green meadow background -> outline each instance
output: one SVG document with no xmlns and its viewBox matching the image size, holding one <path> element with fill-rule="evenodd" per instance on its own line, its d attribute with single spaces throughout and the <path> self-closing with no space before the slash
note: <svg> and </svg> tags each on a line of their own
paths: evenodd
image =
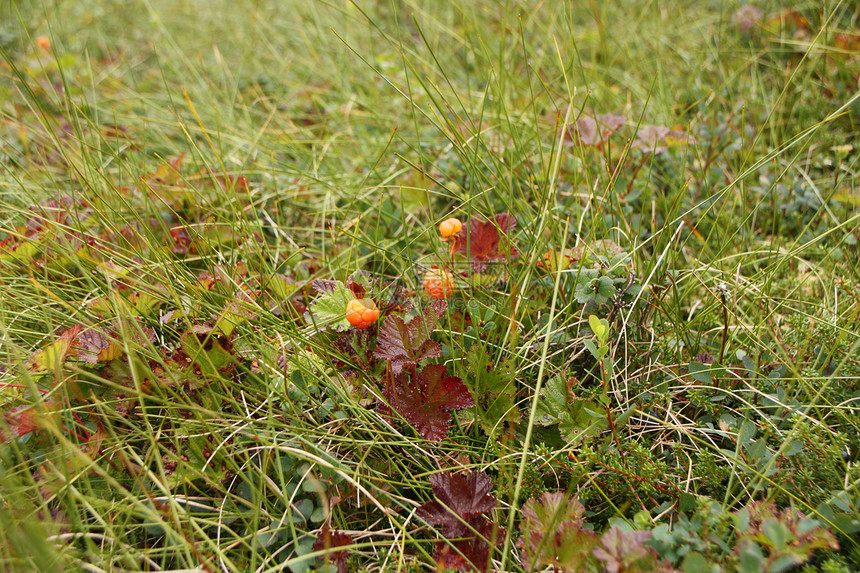
<svg viewBox="0 0 860 573">
<path fill-rule="evenodd" d="M 852 571 L 860 568 L 857 458 L 860 385 L 860 223 L 857 150 L 860 89 L 860 7 L 852 2 L 405 0 L 353 1 L 0 1 L 0 566 L 9 571 L 686 571 Z M 379 322 L 359 332 L 345 321 L 345 304 L 352 298 L 371 298 L 381 310 Z M 442 271 L 453 273 L 455 291 L 442 303 L 431 298 L 423 283 Z M 458 238 L 443 242 L 437 224 L 454 216 L 465 226 Z"/>
</svg>

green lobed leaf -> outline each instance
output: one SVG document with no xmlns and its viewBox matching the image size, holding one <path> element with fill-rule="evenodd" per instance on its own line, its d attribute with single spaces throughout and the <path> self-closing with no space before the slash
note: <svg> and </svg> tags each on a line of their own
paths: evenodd
<svg viewBox="0 0 860 573">
<path fill-rule="evenodd" d="M 354 297 L 353 293 L 340 281 L 332 281 L 331 289 L 324 292 L 315 299 L 309 306 L 309 321 L 318 328 L 331 328 L 337 331 L 344 331 L 350 328 L 350 324 L 346 319 L 346 306 Z"/>
<path fill-rule="evenodd" d="M 613 297 L 617 292 L 613 278 L 608 276 L 603 276 L 598 279 L 597 286 L 597 292 L 600 297 L 606 300 L 600 302 L 604 302 Z"/>
<path fill-rule="evenodd" d="M 578 440 L 588 436 L 598 435 L 607 426 L 606 417 L 594 415 L 600 408 L 588 401 L 575 398 L 571 395 L 565 380 L 562 376 L 556 376 L 547 381 L 541 392 L 541 396 L 537 404 L 536 421 L 544 427 L 559 424 L 559 428 L 562 438 L 567 441 Z"/>
</svg>

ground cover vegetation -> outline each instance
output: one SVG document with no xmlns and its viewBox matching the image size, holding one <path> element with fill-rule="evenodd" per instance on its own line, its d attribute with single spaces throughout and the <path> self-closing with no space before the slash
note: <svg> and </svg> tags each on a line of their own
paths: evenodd
<svg viewBox="0 0 860 573">
<path fill-rule="evenodd" d="M 858 186 L 859 6 L 850 1 L 769 2 L 556 2 L 437 0 L 19 2 L 3 0 L 0 13 L 0 561 L 8 571 L 664 571 L 850 571 L 860 569 L 858 438 L 860 430 L 860 192 Z"/>
</svg>

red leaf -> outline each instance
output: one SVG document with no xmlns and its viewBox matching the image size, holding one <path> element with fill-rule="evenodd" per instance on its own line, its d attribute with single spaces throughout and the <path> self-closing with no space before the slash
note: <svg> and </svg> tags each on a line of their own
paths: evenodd
<svg viewBox="0 0 860 573">
<path fill-rule="evenodd" d="M 452 545 L 445 543 L 438 543 L 436 552 L 433 557 L 437 564 L 440 571 L 447 571 L 451 570 L 458 571 L 472 571 L 477 568 L 461 554 L 472 548 L 467 547 L 467 540 L 459 540 Z M 471 541 L 478 539 L 473 537 L 468 540 Z"/>
<path fill-rule="evenodd" d="M 437 501 L 429 502 L 417 510 L 417 514 L 428 524 L 440 527 L 442 535 L 447 538 L 462 538 L 452 542 L 447 540 L 438 544 L 434 559 L 444 568 L 459 570 L 469 570 L 488 571 L 490 562 L 490 541 L 500 541 L 499 536 L 495 535 L 493 524 L 484 515 L 496 506 L 497 500 L 490 492 L 492 485 L 491 479 L 482 472 L 473 472 L 466 474 L 448 472 L 433 475 L 429 477 Z"/>
<path fill-rule="evenodd" d="M 348 546 L 352 544 L 352 538 L 346 533 L 335 531 L 331 531 L 327 524 L 323 526 L 313 546 L 313 551 L 328 550 L 330 551 L 322 557 L 326 563 L 333 561 L 336 565 L 337 573 L 347 573 L 346 562 L 348 554 L 348 550 L 331 551 L 331 549 L 338 547 Z"/>
<path fill-rule="evenodd" d="M 426 439 L 440 441 L 447 435 L 451 416 L 450 411 L 474 406 L 474 402 L 467 388 L 459 377 L 445 376 L 447 369 L 445 365 L 427 365 L 417 376 L 417 381 L 413 382 L 403 374 L 394 377 L 385 394 L 389 404 L 415 428 Z"/>
<path fill-rule="evenodd" d="M 123 347 L 117 340 L 94 329 L 86 329 L 79 333 L 72 342 L 71 349 L 74 356 L 87 363 L 93 365 L 99 362 L 108 362 L 120 356 L 123 352 Z"/>
<path fill-rule="evenodd" d="M 27 236 L 46 229 L 54 223 L 64 224 L 75 202 L 67 195 L 58 195 L 53 198 L 48 199 L 42 202 L 37 206 L 30 207 L 29 211 L 35 215 L 27 220 L 26 225 L 28 231 Z"/>
<path fill-rule="evenodd" d="M 670 133 L 670 128 L 662 126 L 646 125 L 641 127 L 637 135 L 637 139 L 633 142 L 632 147 L 641 149 L 645 152 L 658 154 L 667 150 L 669 145 L 666 140 L 666 136 Z"/>
<path fill-rule="evenodd" d="M 472 518 L 474 535 L 452 542 L 437 542 L 437 549 L 434 555 L 434 559 L 443 570 L 471 571 L 488 572 L 490 564 L 490 541 L 500 542 L 503 537 L 494 534 L 494 528 L 492 523 L 484 517 Z"/>
<path fill-rule="evenodd" d="M 361 299 L 366 297 L 375 299 L 367 293 L 372 290 L 372 286 L 375 281 L 372 277 L 369 272 L 361 270 L 354 273 L 347 278 L 346 283 L 347 288 L 352 291 L 356 299 Z"/>
<path fill-rule="evenodd" d="M 595 118 L 590 116 L 584 115 L 577 119 L 575 126 L 579 142 L 583 145 L 592 146 L 599 146 L 605 141 L 622 126 L 627 122 L 624 116 L 609 114 L 601 114 Z M 565 135 L 566 142 L 573 142 L 572 133 L 570 127 Z"/>
<path fill-rule="evenodd" d="M 174 242 L 172 246 L 172 251 L 176 254 L 187 254 L 194 251 L 192 244 L 193 240 L 186 227 L 178 226 L 170 229 L 169 232 Z"/>
<path fill-rule="evenodd" d="M 508 213 L 496 214 L 492 219 L 472 218 L 469 222 L 465 237 L 460 243 L 459 252 L 468 255 L 471 261 L 472 270 L 476 272 L 483 272 L 487 270 L 489 262 L 504 260 L 515 257 L 519 254 L 515 248 L 504 240 L 512 233 L 516 226 L 516 219 Z"/>
<path fill-rule="evenodd" d="M 440 346 L 429 339 L 430 335 L 447 308 L 447 303 L 443 300 L 438 300 L 425 308 L 423 314 L 414 318 L 407 323 L 401 317 L 394 315 L 389 315 L 385 320 L 380 328 L 374 357 L 387 360 L 395 374 L 399 374 L 402 370 L 404 365 L 415 365 L 421 361 L 440 356 Z"/>
<path fill-rule="evenodd" d="M 456 537 L 465 534 L 469 528 L 464 521 L 489 512 L 496 506 L 497 500 L 490 492 L 492 485 L 490 478 L 482 472 L 460 473 L 446 472 L 432 475 L 428 478 L 433 488 L 437 500 L 425 504 L 417 510 L 417 514 L 428 524 L 441 527 L 442 534 L 447 537 Z"/>
<path fill-rule="evenodd" d="M 314 290 L 321 293 L 330 292 L 334 292 L 339 282 L 335 280 L 317 279 L 312 280 L 312 286 Z"/>
<path fill-rule="evenodd" d="M 366 292 L 364 287 L 360 284 L 351 280 L 348 280 L 347 286 L 354 295 L 356 299 L 361 299 L 365 298 Z"/>
<path fill-rule="evenodd" d="M 12 438 L 18 438 L 37 429 L 37 421 L 40 414 L 34 406 L 20 406 L 11 409 L 3 414 L 6 422 L 12 432 Z"/>
</svg>

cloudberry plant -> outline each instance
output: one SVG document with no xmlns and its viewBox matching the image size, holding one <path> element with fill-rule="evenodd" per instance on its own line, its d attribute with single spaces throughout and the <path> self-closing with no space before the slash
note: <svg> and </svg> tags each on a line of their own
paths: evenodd
<svg viewBox="0 0 860 573">
<path fill-rule="evenodd" d="M 346 308 L 346 318 L 349 323 L 359 329 L 365 329 L 377 320 L 379 316 L 379 311 L 374 302 L 368 298 L 354 299 L 349 302 Z"/>
<path fill-rule="evenodd" d="M 462 224 L 460 220 L 456 218 L 448 218 L 439 224 L 439 231 L 444 240 L 452 236 L 458 234 L 462 229 Z"/>
<path fill-rule="evenodd" d="M 432 297 L 438 299 L 446 298 L 452 294 L 454 290 L 454 276 L 448 271 L 443 269 L 433 268 L 425 273 L 423 280 L 423 286 L 426 292 Z"/>
</svg>

